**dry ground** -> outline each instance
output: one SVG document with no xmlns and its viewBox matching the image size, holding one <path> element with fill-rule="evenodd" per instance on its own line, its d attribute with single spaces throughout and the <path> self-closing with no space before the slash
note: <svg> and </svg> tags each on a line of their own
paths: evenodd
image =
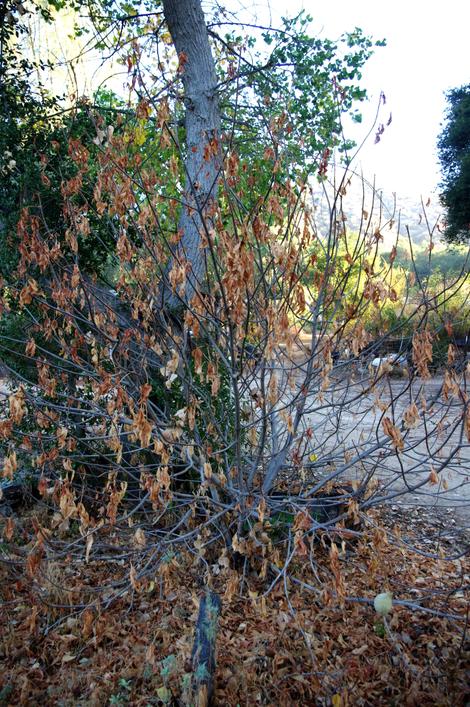
<svg viewBox="0 0 470 707">
<path fill-rule="evenodd" d="M 40 564 L 29 573 L 21 562 L 24 551 L 34 547 L 35 535 L 29 540 L 30 517 L 19 519 L 12 540 L 3 544 L 0 571 L 0 704 L 72 707 L 100 707 L 104 705 L 187 705 L 184 697 L 200 592 L 207 583 L 222 596 L 222 612 L 217 639 L 218 656 L 214 705 L 239 705 L 365 707 L 416 706 L 463 707 L 468 704 L 466 636 L 468 613 L 469 568 L 464 559 L 438 560 L 425 555 L 430 548 L 421 542 L 427 520 L 422 519 L 415 539 L 422 554 L 409 551 L 402 536 L 410 531 L 410 518 L 399 513 L 382 523 L 378 513 L 372 514 L 362 541 L 336 556 L 328 544 L 312 543 L 316 572 L 304 556 L 294 556 L 286 580 L 274 565 L 264 580 L 257 571 L 243 572 L 218 562 L 216 552 L 199 562 L 193 553 L 179 552 L 166 566 L 154 567 L 116 601 L 108 606 L 110 586 L 129 577 L 129 567 L 139 562 L 137 552 L 124 564 L 96 559 L 93 552 L 88 563 L 52 556 L 46 551 Z M 394 604 L 387 633 L 373 608 L 373 596 L 386 589 L 394 592 Z M 108 536 L 107 545 L 131 546 L 131 531 Z M 441 547 L 447 552 L 450 546 L 442 540 Z"/>
</svg>

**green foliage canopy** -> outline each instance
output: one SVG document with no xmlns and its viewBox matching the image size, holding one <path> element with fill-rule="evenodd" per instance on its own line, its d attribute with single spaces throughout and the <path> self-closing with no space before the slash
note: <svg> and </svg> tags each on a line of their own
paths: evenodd
<svg viewBox="0 0 470 707">
<path fill-rule="evenodd" d="M 447 94 L 448 106 L 445 125 L 438 141 L 439 157 L 441 162 L 444 178 L 443 178 L 441 199 L 447 211 L 447 220 L 446 239 L 453 243 L 464 242 L 470 240 L 470 83 L 468 85 L 452 90 Z"/>
</svg>

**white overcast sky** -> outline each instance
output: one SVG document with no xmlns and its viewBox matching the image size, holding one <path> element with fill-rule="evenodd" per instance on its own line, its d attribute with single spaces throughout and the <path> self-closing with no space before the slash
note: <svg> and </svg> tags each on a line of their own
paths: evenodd
<svg viewBox="0 0 470 707">
<path fill-rule="evenodd" d="M 394 119 L 376 146 L 373 134 L 361 153 L 360 162 L 365 174 L 370 180 L 375 174 L 377 186 L 388 192 L 396 192 L 399 196 L 416 198 L 434 193 L 439 181 L 439 170 L 436 154 L 436 142 L 444 116 L 445 104 L 444 91 L 470 82 L 470 2 L 466 0 L 447 0 L 443 2 L 416 0 L 275 0 L 258 0 L 254 3 L 243 2 L 247 12 L 256 12 L 260 20 L 269 21 L 269 11 L 274 25 L 282 15 L 294 16 L 302 7 L 314 18 L 312 28 L 315 34 L 333 39 L 357 26 L 376 39 L 387 39 L 387 47 L 377 49 L 364 71 L 363 84 L 368 90 L 371 102 L 363 112 L 365 119 L 361 129 L 364 135 L 373 118 L 381 90 L 386 94 L 387 102 L 382 115 L 385 122 L 391 111 Z M 226 7 L 232 4 L 227 0 Z"/>
</svg>

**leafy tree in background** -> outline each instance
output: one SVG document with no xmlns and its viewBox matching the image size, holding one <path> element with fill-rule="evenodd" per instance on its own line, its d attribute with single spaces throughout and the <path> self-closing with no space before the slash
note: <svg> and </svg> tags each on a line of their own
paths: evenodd
<svg viewBox="0 0 470 707">
<path fill-rule="evenodd" d="M 214 3 L 211 8 L 205 8 L 207 29 L 192 27 L 193 36 L 207 36 L 207 46 L 214 58 L 214 74 L 223 151 L 233 153 L 235 147 L 241 170 L 240 178 L 232 185 L 242 208 L 250 211 L 271 181 L 281 183 L 287 178 L 304 178 L 307 173 L 325 178 L 334 149 L 338 149 L 348 161 L 354 143 L 343 134 L 342 117 L 349 115 L 356 123 L 361 121 L 359 106 L 368 96 L 361 82 L 363 67 L 377 46 L 383 46 L 386 40 L 374 41 L 356 27 L 334 41 L 316 36 L 311 31 L 312 18 L 303 11 L 291 19 L 283 18 L 278 29 L 248 25 L 242 28 L 238 19 L 229 9 Z M 186 141 L 185 109 L 183 94 L 172 81 L 171 72 L 162 70 L 162 61 L 177 60 L 171 31 L 175 29 L 171 3 L 130 1 L 122 5 L 108 0 L 95 0 L 89 7 L 90 23 L 80 31 L 95 33 L 96 48 L 116 53 L 116 47 L 130 47 L 126 60 L 130 83 L 135 91 L 156 110 L 162 93 L 168 96 L 180 144 Z M 184 82 L 190 63 L 183 51 L 184 59 L 179 78 Z M 182 12 L 186 5 L 180 2 L 176 7 Z"/>
<path fill-rule="evenodd" d="M 97 133 L 102 127 L 103 119 L 97 111 L 93 113 L 91 103 L 83 99 L 74 105 L 65 107 L 61 97 L 53 95 L 36 79 L 38 72 L 53 67 L 42 61 L 36 62 L 23 53 L 21 43 L 30 31 L 26 20 L 29 15 L 39 14 L 47 24 L 53 21 L 53 11 L 62 9 L 67 3 L 55 2 L 33 4 L 27 11 L 20 3 L 6 3 L 0 17 L 0 215 L 0 249 L 2 253 L 0 264 L 0 276 L 8 280 L 18 262 L 18 246 L 17 225 L 23 209 L 28 209 L 31 214 L 45 221 L 56 236 L 61 247 L 67 247 L 66 236 L 67 225 L 60 185 L 61 180 L 76 177 L 77 170 L 69 153 L 70 141 L 80 139 L 90 153 L 90 159 L 96 163 L 99 144 Z M 110 238 L 109 224 L 104 224 L 98 215 L 88 209 L 92 194 L 92 181 L 96 166 L 83 186 L 79 198 L 90 220 L 90 233 L 78 239 L 77 250 L 81 268 L 90 275 L 98 274 L 105 267 Z M 79 7 L 72 2 L 67 2 L 69 8 Z"/>
<path fill-rule="evenodd" d="M 444 176 L 442 187 L 441 199 L 447 211 L 447 227 L 445 235 L 448 242 L 455 243 L 464 242 L 470 240 L 470 84 L 450 91 L 447 95 L 448 107 L 445 125 L 438 142 L 439 154 Z"/>
<path fill-rule="evenodd" d="M 106 131 L 106 123 L 98 107 L 102 102 L 105 115 L 112 102 L 108 91 L 95 96 L 97 107 L 83 99 L 71 106 L 65 106 L 61 96 L 52 95 L 37 79 L 41 72 L 53 67 L 42 60 L 36 62 L 23 51 L 23 42 L 29 33 L 28 16 L 40 15 L 47 24 L 53 21 L 53 11 L 61 9 L 65 3 L 55 2 L 28 5 L 28 10 L 19 3 L 12 2 L 3 4 L 0 16 L 0 284 L 10 293 L 15 288 L 18 278 L 17 268 L 21 253 L 21 234 L 19 227 L 22 215 L 27 212 L 32 223 L 46 223 L 57 247 L 67 254 L 71 268 L 77 262 L 86 276 L 103 278 L 109 266 L 109 248 L 114 239 L 110 218 L 102 218 L 92 206 L 93 187 L 98 165 L 98 156 L 102 140 L 97 138 Z M 18 355 L 22 350 L 22 339 L 32 328 L 14 305 L 12 300 L 7 298 L 7 307 L 0 312 L 1 363 L 28 378 L 34 378 L 34 368 L 24 356 Z M 89 152 L 90 167 L 74 200 L 87 216 L 89 227 L 71 241 L 68 219 L 61 183 L 77 178 L 78 169 L 72 158 L 70 145 L 79 140 Z M 43 279 L 43 269 L 38 261 L 34 273 L 40 284 Z M 42 320 L 38 309 L 32 307 L 36 322 Z M 123 107 L 114 100 L 113 108 L 115 115 Z M 72 3 L 67 3 L 70 8 L 77 7 Z"/>
</svg>

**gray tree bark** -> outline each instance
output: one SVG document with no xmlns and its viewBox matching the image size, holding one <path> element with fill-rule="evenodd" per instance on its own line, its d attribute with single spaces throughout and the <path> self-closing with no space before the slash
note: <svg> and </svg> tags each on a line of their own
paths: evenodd
<svg viewBox="0 0 470 707">
<path fill-rule="evenodd" d="M 188 262 L 188 272 L 186 276 L 185 301 L 190 300 L 198 284 L 202 282 L 205 272 L 205 257 L 200 245 L 204 221 L 208 226 L 211 211 L 217 196 L 217 183 L 221 167 L 220 132 L 220 116 L 217 93 L 217 77 L 200 0 L 163 0 L 164 15 L 176 50 L 179 56 L 184 90 L 186 141 L 186 157 L 185 161 L 186 179 L 184 194 L 184 203 L 179 220 L 179 229 L 182 235 L 172 261 Z M 170 305 L 176 305 L 177 296 L 170 296 Z"/>
</svg>

